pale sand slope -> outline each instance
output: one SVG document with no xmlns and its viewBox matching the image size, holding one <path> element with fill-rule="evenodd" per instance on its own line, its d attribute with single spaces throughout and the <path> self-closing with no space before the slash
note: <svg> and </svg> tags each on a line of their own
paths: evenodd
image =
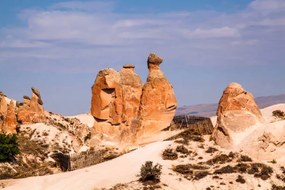
<svg viewBox="0 0 285 190">
<path fill-rule="evenodd" d="M 90 128 L 92 128 L 94 125 L 95 120 L 94 120 L 93 116 L 89 113 L 84 113 L 86 114 L 82 114 L 73 116 L 67 116 L 67 118 L 76 118 L 82 123 L 86 125 Z"/>
<path fill-rule="evenodd" d="M 275 110 L 281 110 L 285 112 L 285 103 L 281 104 L 278 104 L 267 107 L 263 109 L 261 109 L 262 114 L 265 120 L 265 122 L 270 123 L 270 122 L 274 122 L 275 120 L 276 119 L 272 116 L 272 112 Z"/>
<path fill-rule="evenodd" d="M 8 186 L 4 189 L 11 190 L 27 189 L 40 190 L 77 190 L 81 189 L 88 190 L 95 190 L 93 188 L 110 187 L 118 183 L 124 183 L 139 179 L 136 175 L 139 173 L 142 164 L 149 160 L 155 163 L 159 163 L 163 162 L 161 155 L 162 151 L 172 142 L 167 141 L 161 142 L 153 143 L 117 158 L 97 165 L 93 166 L 70 172 L 63 173 L 52 175 L 47 176 L 35 177 L 26 178 L 18 180 L 11 180 L 12 186 Z"/>
</svg>

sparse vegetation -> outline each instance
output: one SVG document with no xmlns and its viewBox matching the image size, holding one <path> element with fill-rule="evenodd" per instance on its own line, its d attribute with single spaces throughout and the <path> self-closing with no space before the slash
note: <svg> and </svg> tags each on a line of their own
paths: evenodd
<svg viewBox="0 0 285 190">
<path fill-rule="evenodd" d="M 285 119 L 285 113 L 283 111 L 279 110 L 274 110 L 272 113 L 272 114 L 275 118 L 284 119 Z"/>
<path fill-rule="evenodd" d="M 240 175 L 238 175 L 238 179 L 237 177 L 236 182 L 244 184 L 246 182 L 244 178 Z"/>
<path fill-rule="evenodd" d="M 278 186 L 274 184 L 273 183 L 271 190 L 285 190 L 285 186 Z"/>
<path fill-rule="evenodd" d="M 215 149 L 217 148 L 210 147 L 206 150 L 206 153 L 213 153 L 219 150 Z"/>
<path fill-rule="evenodd" d="M 143 182 L 151 181 L 154 182 L 159 182 L 160 180 L 161 171 L 162 167 L 160 164 L 157 164 L 153 166 L 153 162 L 151 161 L 146 161 L 144 165 L 141 166 L 140 175 L 140 181 Z"/>
<path fill-rule="evenodd" d="M 208 165 L 219 164 L 224 164 L 228 162 L 232 161 L 233 157 L 230 153 L 229 155 L 223 154 L 221 154 L 214 157 L 214 158 L 209 160 L 206 162 Z"/>
<path fill-rule="evenodd" d="M 162 155 L 162 158 L 165 160 L 176 160 L 178 158 L 178 154 L 171 149 L 172 148 L 169 148 L 165 149 Z"/>
<path fill-rule="evenodd" d="M 0 162 L 7 162 L 12 161 L 15 157 L 16 155 L 20 153 L 17 140 L 17 136 L 14 134 L 12 135 L 0 134 Z"/>
<path fill-rule="evenodd" d="M 189 153 L 188 149 L 184 146 L 182 145 L 180 145 L 176 147 L 176 151 L 181 153 L 184 154 L 188 154 Z"/>
<path fill-rule="evenodd" d="M 241 155 L 239 159 L 238 158 L 238 162 L 252 162 L 252 160 L 249 156 L 245 155 Z"/>
</svg>

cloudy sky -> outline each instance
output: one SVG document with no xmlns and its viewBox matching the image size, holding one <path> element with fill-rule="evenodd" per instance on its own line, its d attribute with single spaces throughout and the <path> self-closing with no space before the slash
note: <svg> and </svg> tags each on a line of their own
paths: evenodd
<svg viewBox="0 0 285 190">
<path fill-rule="evenodd" d="M 30 87 L 34 86 L 40 89 L 46 110 L 68 115 L 86 112 L 90 110 L 91 87 L 99 70 L 109 67 L 119 70 L 124 63 L 133 63 L 136 67 L 136 71 L 145 82 L 148 73 L 146 62 L 147 57 L 150 52 L 155 52 L 164 58 L 161 68 L 173 85 L 178 99 L 179 106 L 206 103 L 214 103 L 218 101 L 224 88 L 231 82 L 235 81 L 243 85 L 245 89 L 257 96 L 275 95 L 285 93 L 285 0 L 240 0 L 236 1 L 228 0 L 145 0 L 141 1 L 129 0 L 90 0 L 80 1 L 46 0 L 0 0 L 0 90 L 10 97 L 20 101 L 23 95 L 31 95 Z"/>
</svg>

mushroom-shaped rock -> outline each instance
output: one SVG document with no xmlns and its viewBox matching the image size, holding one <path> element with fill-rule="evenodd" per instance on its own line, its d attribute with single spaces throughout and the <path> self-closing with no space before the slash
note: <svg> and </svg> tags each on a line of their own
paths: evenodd
<svg viewBox="0 0 285 190">
<path fill-rule="evenodd" d="M 252 132 L 263 122 L 263 118 L 259 109 L 255 102 L 253 95 L 242 88 L 242 86 L 237 83 L 230 83 L 224 91 L 219 103 L 217 111 L 217 122 L 214 130 L 212 136 L 216 143 L 221 146 L 227 148 L 238 146 L 243 140 L 246 136 Z"/>
<path fill-rule="evenodd" d="M 151 53 L 148 58 L 147 62 L 149 71 L 147 81 L 143 88 L 140 106 L 139 116 L 140 120 L 141 130 L 140 132 L 142 136 L 146 134 L 156 132 L 161 130 L 169 126 L 175 114 L 177 106 L 177 102 L 172 85 L 170 83 L 164 75 L 159 66 L 162 63 L 163 59 L 157 55 L 153 53 Z"/>
</svg>

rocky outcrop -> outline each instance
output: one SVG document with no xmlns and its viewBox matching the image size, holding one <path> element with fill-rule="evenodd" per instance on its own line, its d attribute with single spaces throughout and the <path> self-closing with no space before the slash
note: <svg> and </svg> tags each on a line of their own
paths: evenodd
<svg viewBox="0 0 285 190">
<path fill-rule="evenodd" d="M 227 148 L 239 145 L 245 137 L 257 128 L 258 124 L 264 122 L 260 111 L 254 100 L 254 98 L 252 94 L 244 90 L 241 85 L 235 83 L 231 83 L 224 91 L 219 103 L 217 111 L 217 121 L 216 126 L 213 132 L 212 136 L 216 143 L 221 146 Z"/>
<path fill-rule="evenodd" d="M 94 84 L 92 88 L 91 113 L 96 120 L 94 127 L 94 134 L 102 134 L 106 136 L 111 139 L 117 139 L 121 138 L 122 132 L 127 130 L 130 126 L 133 119 L 137 117 L 139 109 L 140 98 L 142 90 L 142 83 L 140 78 L 134 71 L 134 66 L 129 64 L 123 66 L 122 70 L 118 72 L 113 69 L 105 69 L 99 72 L 97 76 Z"/>
<path fill-rule="evenodd" d="M 146 83 L 143 87 L 140 76 L 134 72 L 134 66 L 130 64 L 125 64 L 119 73 L 113 69 L 105 69 L 99 72 L 92 88 L 91 113 L 96 121 L 93 128 L 93 133 L 97 135 L 100 134 L 102 138 L 108 138 L 111 140 L 134 142 L 137 138 L 149 133 L 157 132 L 169 126 L 174 116 L 177 104 L 173 88 L 158 66 L 162 63 L 162 59 L 158 56 L 154 54 L 150 54 L 147 61 L 149 70 L 149 75 Z"/>
<path fill-rule="evenodd" d="M 144 85 L 141 100 L 139 116 L 141 121 L 142 133 L 145 134 L 156 132 L 161 130 L 169 126 L 174 116 L 177 107 L 177 103 L 173 88 L 170 83 L 164 75 L 159 66 L 162 63 L 163 59 L 155 54 L 151 53 L 148 58 L 147 62 L 149 71 L 149 73 L 146 84 Z"/>
<path fill-rule="evenodd" d="M 5 97 L 5 96 L 1 91 L 0 96 L 0 133 L 10 134 L 14 134 L 18 132 L 16 132 L 17 122 L 18 124 L 17 119 L 15 111 L 15 104 L 13 100 L 9 100 L 9 99 Z"/>
<path fill-rule="evenodd" d="M 137 75 L 134 71 L 134 66 L 130 64 L 126 64 L 120 72 L 120 82 L 122 89 L 122 102 L 123 108 L 122 121 L 127 123 L 126 124 L 126 125 L 130 125 L 131 123 L 138 115 L 140 103 L 140 99 L 142 94 L 142 90 L 143 84 L 139 75 Z"/>
<path fill-rule="evenodd" d="M 0 133 L 4 132 L 3 131 L 2 127 L 4 123 L 5 118 L 7 113 L 7 102 L 2 92 L 0 95 Z"/>
<path fill-rule="evenodd" d="M 3 128 L 2 126 L 3 133 L 8 134 L 15 134 L 17 133 L 16 128 L 18 123 L 17 120 L 15 112 L 15 106 L 13 101 L 10 101 L 9 105 L 8 106 L 6 117 L 4 121 Z"/>
<path fill-rule="evenodd" d="M 40 92 L 36 88 L 32 88 L 32 94 L 31 98 L 24 96 L 23 101 L 24 102 L 20 103 L 17 114 L 18 114 L 18 120 L 19 122 L 24 124 L 35 123 L 44 122 L 46 119 L 45 112 L 44 114 L 43 102 L 41 98 Z"/>
</svg>

